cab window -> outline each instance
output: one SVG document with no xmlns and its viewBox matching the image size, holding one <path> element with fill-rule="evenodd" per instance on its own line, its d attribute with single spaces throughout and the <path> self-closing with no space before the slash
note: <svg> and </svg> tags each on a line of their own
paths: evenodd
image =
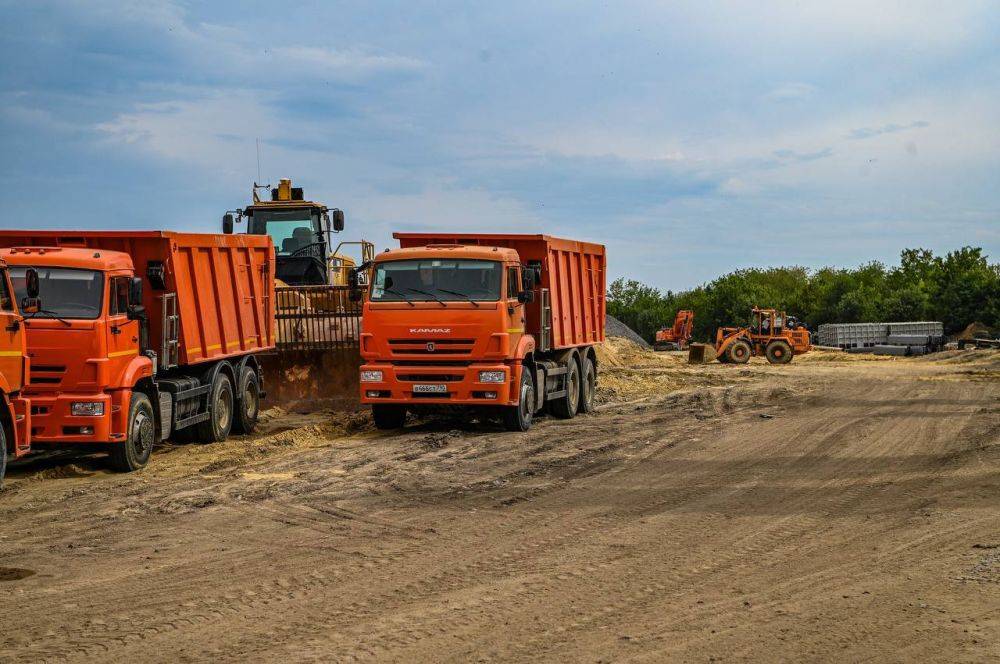
<svg viewBox="0 0 1000 664">
<path fill-rule="evenodd" d="M 519 283 L 519 270 L 517 266 L 509 266 L 507 269 L 507 297 L 512 299 L 516 298 L 520 290 Z"/>
<path fill-rule="evenodd" d="M 13 301 L 9 287 L 8 274 L 6 270 L 0 270 L 0 310 L 7 311 L 13 311 L 14 309 Z"/>
<path fill-rule="evenodd" d="M 125 277 L 113 277 L 110 282 L 111 294 L 109 315 L 126 315 L 128 308 L 129 278 Z"/>
</svg>

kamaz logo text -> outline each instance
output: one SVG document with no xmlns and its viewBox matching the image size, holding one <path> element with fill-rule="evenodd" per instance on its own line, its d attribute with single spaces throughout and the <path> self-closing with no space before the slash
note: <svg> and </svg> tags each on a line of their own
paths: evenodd
<svg viewBox="0 0 1000 664">
<path fill-rule="evenodd" d="M 410 328 L 409 331 L 410 334 L 450 334 L 451 330 L 450 328 Z"/>
</svg>

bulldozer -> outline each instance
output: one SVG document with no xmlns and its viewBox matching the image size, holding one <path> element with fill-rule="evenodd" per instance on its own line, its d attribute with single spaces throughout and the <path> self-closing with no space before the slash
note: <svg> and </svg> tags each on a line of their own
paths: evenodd
<svg viewBox="0 0 1000 664">
<path fill-rule="evenodd" d="M 679 310 L 671 327 L 665 327 L 656 332 L 653 348 L 656 351 L 679 350 L 686 350 L 692 336 L 694 312 L 689 310 Z"/>
<path fill-rule="evenodd" d="M 310 395 L 349 392 L 352 388 L 339 385 L 322 385 L 316 382 L 320 373 L 332 376 L 350 376 L 355 374 L 357 350 L 360 337 L 360 303 L 351 297 L 353 283 L 366 278 L 367 273 L 357 268 L 358 262 L 345 252 L 351 245 L 359 249 L 361 264 L 369 264 L 374 256 L 374 244 L 364 240 L 333 243 L 334 235 L 344 230 L 345 220 L 343 211 L 305 198 L 302 188 L 293 186 L 290 178 L 281 178 L 277 186 L 253 184 L 252 203 L 244 208 L 226 212 L 222 219 L 222 231 L 227 234 L 236 233 L 236 224 L 246 223 L 245 234 L 271 235 L 275 249 L 276 370 L 283 375 L 282 386 L 303 385 L 294 396 L 308 399 Z M 262 197 L 261 191 L 269 193 L 269 197 Z"/>
<path fill-rule="evenodd" d="M 764 356 L 770 364 L 786 364 L 791 362 L 794 356 L 804 354 L 812 349 L 809 331 L 806 326 L 784 312 L 775 309 L 754 307 L 751 312 L 751 324 L 746 327 L 723 327 L 718 329 L 714 345 L 695 344 L 691 346 L 689 361 L 697 364 L 708 360 L 706 351 L 710 345 L 720 363 L 745 364 L 753 356 Z"/>
</svg>

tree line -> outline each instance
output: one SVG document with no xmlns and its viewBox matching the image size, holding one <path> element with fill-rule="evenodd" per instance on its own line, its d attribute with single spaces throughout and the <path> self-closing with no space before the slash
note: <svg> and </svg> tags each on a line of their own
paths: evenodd
<svg viewBox="0 0 1000 664">
<path fill-rule="evenodd" d="M 1000 327 L 1000 264 L 990 262 L 979 247 L 964 247 L 939 257 L 927 249 L 907 249 L 901 252 L 900 264 L 890 267 L 875 261 L 853 268 L 826 268 L 811 270 L 801 267 L 754 268 L 738 270 L 720 277 L 709 283 L 683 292 L 662 291 L 637 281 L 619 278 L 609 287 L 607 311 L 650 341 L 657 330 L 672 323 L 676 310 L 689 309 L 695 312 L 694 340 L 707 340 L 713 337 L 717 327 L 747 324 L 752 306 L 777 308 L 804 321 L 814 330 L 823 323 L 941 320 L 948 334 L 959 332 L 972 322 L 980 322 L 995 330 Z"/>
</svg>

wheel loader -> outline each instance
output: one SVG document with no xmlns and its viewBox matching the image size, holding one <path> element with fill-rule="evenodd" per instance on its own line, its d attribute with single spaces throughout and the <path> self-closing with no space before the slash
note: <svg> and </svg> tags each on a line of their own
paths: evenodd
<svg viewBox="0 0 1000 664">
<path fill-rule="evenodd" d="M 694 312 L 689 310 L 679 310 L 671 327 L 664 327 L 656 333 L 653 347 L 655 351 L 678 350 L 686 350 L 692 336 Z"/>
<path fill-rule="evenodd" d="M 364 240 L 334 244 L 334 235 L 344 230 L 344 215 L 341 210 L 305 199 L 302 188 L 292 186 L 292 179 L 282 178 L 276 186 L 253 184 L 251 205 L 225 213 L 222 223 L 224 233 L 233 233 L 235 224 L 246 222 L 244 233 L 254 235 L 271 235 L 275 249 L 275 297 L 276 341 L 275 372 L 284 378 L 275 386 L 287 388 L 289 396 L 277 395 L 277 401 L 336 397 L 353 393 L 353 386 L 339 377 L 355 375 L 360 334 L 361 303 L 351 299 L 352 281 L 365 279 L 367 272 L 357 269 L 357 260 L 341 252 L 350 245 L 359 246 L 361 263 L 370 263 L 374 256 L 374 245 Z M 268 201 L 258 191 L 270 192 Z M 321 374 L 333 377 L 323 383 Z"/>
<path fill-rule="evenodd" d="M 713 349 L 716 357 L 721 363 L 744 364 L 753 356 L 764 356 L 770 364 L 786 364 L 791 362 L 794 356 L 804 354 L 812 349 L 809 331 L 804 324 L 776 309 L 754 307 L 751 312 L 751 324 L 746 327 L 723 327 L 718 329 Z M 706 361 L 706 345 L 697 344 L 691 346 L 689 361 L 696 363 Z"/>
</svg>

